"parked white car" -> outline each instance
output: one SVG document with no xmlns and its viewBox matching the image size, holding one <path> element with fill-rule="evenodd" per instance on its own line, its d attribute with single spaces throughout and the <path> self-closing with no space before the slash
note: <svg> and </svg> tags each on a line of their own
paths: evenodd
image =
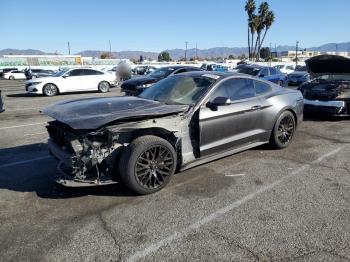
<svg viewBox="0 0 350 262">
<path fill-rule="evenodd" d="M 115 74 L 113 74 L 99 70 L 88 68 L 73 68 L 75 69 L 64 70 L 57 72 L 54 76 L 29 80 L 27 81 L 25 86 L 27 93 L 36 94 L 43 94 L 47 96 L 52 96 L 56 95 L 60 93 L 72 92 L 91 91 L 108 92 L 111 85 L 115 85 L 116 78 Z"/>
<path fill-rule="evenodd" d="M 295 71 L 295 67 L 292 65 L 279 65 L 275 66 L 275 68 L 280 70 L 282 73 L 289 74 L 294 72 Z"/>
<path fill-rule="evenodd" d="M 26 77 L 23 71 L 13 70 L 9 72 L 3 74 L 3 78 L 6 79 L 12 80 L 19 79 L 26 79 Z"/>
</svg>

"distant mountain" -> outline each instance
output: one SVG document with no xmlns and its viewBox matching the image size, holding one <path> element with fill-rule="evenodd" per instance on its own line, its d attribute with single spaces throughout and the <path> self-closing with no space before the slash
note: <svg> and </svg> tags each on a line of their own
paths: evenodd
<svg viewBox="0 0 350 262">
<path fill-rule="evenodd" d="M 341 43 L 330 43 L 322 45 L 318 47 L 313 47 L 307 50 L 310 50 L 324 52 L 328 51 L 329 52 L 337 52 L 335 51 L 342 52 L 350 52 L 350 42 L 345 42 Z"/>
<path fill-rule="evenodd" d="M 22 49 L 24 50 L 16 49 L 2 49 L 4 50 L 0 50 L 0 56 L 7 55 L 41 55 L 48 54 L 44 52 L 39 50 L 31 49 Z"/>
<path fill-rule="evenodd" d="M 247 47 L 214 47 L 216 48 L 202 49 L 197 49 L 197 57 L 208 58 L 227 57 L 230 55 L 236 56 L 249 53 Z M 316 47 L 305 48 L 300 45 L 299 50 L 307 49 L 311 51 L 330 52 L 350 52 L 350 42 L 345 42 L 343 43 L 330 43 L 326 44 Z M 139 59 L 142 55 L 144 58 L 155 59 L 159 56 L 157 52 L 133 51 L 121 51 L 119 52 L 112 52 L 113 57 L 125 59 Z M 18 49 L 4 49 L 0 51 L 0 56 L 5 55 L 11 54 L 16 55 L 39 55 L 50 54 L 39 50 L 29 49 L 20 50 Z M 164 51 L 169 52 L 171 57 L 177 60 L 185 57 L 185 49 L 169 49 Z M 107 51 L 95 50 L 85 50 L 76 54 L 91 57 L 100 57 L 100 55 Z M 295 50 L 295 46 L 284 45 L 280 45 L 276 47 L 277 52 Z M 187 58 L 196 57 L 196 49 L 187 49 Z M 275 47 L 272 47 L 272 51 L 275 51 Z"/>
</svg>

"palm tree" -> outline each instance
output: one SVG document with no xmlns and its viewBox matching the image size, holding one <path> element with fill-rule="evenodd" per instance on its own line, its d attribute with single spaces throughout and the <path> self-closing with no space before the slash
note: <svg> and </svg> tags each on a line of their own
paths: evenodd
<svg viewBox="0 0 350 262">
<path fill-rule="evenodd" d="M 265 25 L 265 31 L 262 39 L 260 43 L 259 49 L 261 49 L 263 42 L 265 38 L 267 32 L 271 27 L 275 20 L 275 16 L 273 12 L 274 11 L 269 11 L 266 16 L 265 18 L 264 25 L 265 23 L 264 27 Z"/>
<path fill-rule="evenodd" d="M 253 42 L 253 33 L 251 29 L 252 29 L 252 23 L 253 15 L 256 9 L 256 7 L 255 0 L 247 0 L 245 7 L 245 11 L 247 12 L 248 16 L 248 48 L 249 58 L 251 58 L 252 45 L 250 43 L 250 35 L 252 35 L 252 44 Z"/>
<path fill-rule="evenodd" d="M 255 33 L 257 33 L 259 25 L 259 17 L 257 15 L 253 15 L 251 20 L 249 24 L 250 29 L 251 33 L 251 57 L 254 58 L 255 56 L 254 41 L 254 37 Z"/>
<path fill-rule="evenodd" d="M 257 27 L 256 29 L 257 33 L 257 37 L 254 49 L 254 54 L 256 54 L 257 58 L 258 58 L 260 51 L 260 47 L 261 41 L 260 43 L 261 38 L 261 34 L 265 27 L 265 22 L 267 15 L 269 11 L 269 4 L 266 2 L 262 2 L 259 7 L 259 9 L 257 19 Z"/>
</svg>

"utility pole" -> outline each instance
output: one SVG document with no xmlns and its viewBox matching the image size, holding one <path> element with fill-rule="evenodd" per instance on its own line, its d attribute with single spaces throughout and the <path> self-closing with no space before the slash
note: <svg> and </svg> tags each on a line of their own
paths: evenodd
<svg viewBox="0 0 350 262">
<path fill-rule="evenodd" d="M 273 44 L 269 43 L 269 65 L 271 68 L 272 60 L 272 45 Z"/>
<path fill-rule="evenodd" d="M 187 61 L 187 51 L 188 41 L 185 41 L 185 61 Z"/>
<path fill-rule="evenodd" d="M 109 39 L 109 58 L 113 57 L 111 55 L 111 41 Z"/>
<path fill-rule="evenodd" d="M 69 55 L 71 55 L 70 42 L 68 40 L 68 51 Z"/>
<path fill-rule="evenodd" d="M 196 44 L 196 60 L 198 60 L 198 54 L 197 51 L 198 53 L 197 43 Z"/>
<path fill-rule="evenodd" d="M 296 68 L 298 65 L 298 49 L 299 41 L 296 41 L 296 57 L 295 55 L 296 59 Z"/>
</svg>

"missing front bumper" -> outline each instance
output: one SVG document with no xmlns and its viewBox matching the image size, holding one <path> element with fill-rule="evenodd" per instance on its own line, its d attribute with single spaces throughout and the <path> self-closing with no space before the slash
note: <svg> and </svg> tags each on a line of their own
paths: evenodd
<svg viewBox="0 0 350 262">
<path fill-rule="evenodd" d="M 326 101 L 312 100 L 304 99 L 304 110 L 308 112 L 321 113 L 332 115 L 348 115 L 346 103 L 343 101 Z"/>
<path fill-rule="evenodd" d="M 66 187 L 90 187 L 108 185 L 114 184 L 119 183 L 105 176 L 98 177 L 98 178 L 91 179 L 85 178 L 87 179 L 78 179 L 69 174 L 66 173 L 63 168 L 64 164 L 60 162 L 57 167 L 57 175 L 55 178 L 55 182 L 62 185 Z"/>
</svg>

